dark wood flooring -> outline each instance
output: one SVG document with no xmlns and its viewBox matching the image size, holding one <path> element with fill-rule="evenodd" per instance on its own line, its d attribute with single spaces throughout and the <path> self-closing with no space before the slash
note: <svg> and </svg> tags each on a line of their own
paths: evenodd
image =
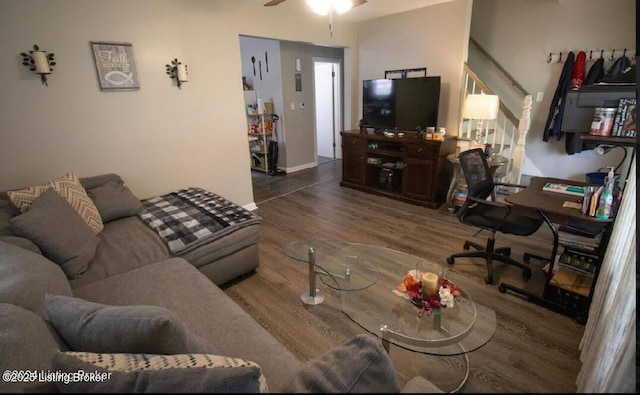
<svg viewBox="0 0 640 395">
<path fill-rule="evenodd" d="M 465 239 L 485 244 L 486 232 L 476 235 L 477 229 L 460 224 L 444 204 L 437 210 L 411 205 L 339 186 L 341 161 L 337 160 L 324 163 L 315 168 L 281 176 L 254 175 L 254 195 L 258 208 L 255 212 L 263 218 L 259 268 L 253 273 L 222 286 L 225 292 L 303 361 L 316 357 L 364 330 L 341 312 L 339 294 L 319 283 L 326 295 L 324 303 L 314 306 L 305 305 L 299 297 L 307 286 L 308 277 L 305 266 L 286 257 L 282 250 L 289 242 L 302 238 L 333 238 L 360 243 L 380 245 L 413 254 L 446 265 L 446 257 L 461 250 Z M 578 349 L 584 328 L 574 320 L 533 303 L 512 292 L 500 293 L 495 285 L 485 285 L 486 267 L 480 259 L 460 259 L 448 270 L 460 280 L 465 290 L 475 301 L 496 311 L 497 327 L 493 338 L 483 347 L 468 354 L 471 366 L 470 376 L 461 393 L 568 393 L 577 391 L 575 381 L 581 366 Z M 460 356 L 445 357 L 420 354 L 391 346 L 390 354 L 402 386 L 415 375 L 423 375 L 446 391 L 452 391 L 463 377 L 464 359 Z M 512 256 L 519 257 L 525 251 L 543 254 L 550 253 L 550 231 L 542 228 L 531 237 L 519 237 L 497 234 L 497 244 L 512 246 Z M 496 262 L 495 267 L 495 282 L 506 280 L 522 283 L 520 271 Z M 534 273 L 542 269 L 533 263 Z"/>
</svg>

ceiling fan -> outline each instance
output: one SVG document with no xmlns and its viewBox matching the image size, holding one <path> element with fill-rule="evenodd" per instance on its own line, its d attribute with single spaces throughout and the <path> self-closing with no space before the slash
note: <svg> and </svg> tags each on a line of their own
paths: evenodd
<svg viewBox="0 0 640 395">
<path fill-rule="evenodd" d="M 287 0 L 272 0 L 264 4 L 265 7 L 276 6 L 282 3 Z M 363 4 L 367 3 L 367 0 L 352 0 L 351 2 L 353 6 L 349 8 L 354 8 Z"/>
</svg>

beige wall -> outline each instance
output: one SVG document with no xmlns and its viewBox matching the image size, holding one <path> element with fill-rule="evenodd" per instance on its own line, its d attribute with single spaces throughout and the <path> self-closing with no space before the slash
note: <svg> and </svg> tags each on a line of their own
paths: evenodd
<svg viewBox="0 0 640 395">
<path fill-rule="evenodd" d="M 142 198 L 190 186 L 197 186 L 214 191 L 243 206 L 251 206 L 253 202 L 241 81 L 239 34 L 350 47 L 355 47 L 355 27 L 345 23 L 335 23 L 333 37 L 328 34 L 326 19 L 310 13 L 303 4 L 291 1 L 268 9 L 255 0 L 1 0 L 0 5 L 0 81 L 0 191 L 42 182 L 70 171 L 84 177 L 111 171 L 121 174 L 136 194 Z M 134 92 L 100 92 L 89 44 L 90 40 L 131 42 L 142 89 Z M 37 76 L 21 65 L 20 52 L 28 51 L 35 44 L 55 54 L 57 64 L 46 88 L 41 85 Z M 165 73 L 165 65 L 176 57 L 189 67 L 189 80 L 180 91 Z"/>
<path fill-rule="evenodd" d="M 446 127 L 448 136 L 457 134 L 462 76 L 462 66 L 467 57 L 468 35 L 470 27 L 471 0 L 457 0 L 421 9 L 394 15 L 362 23 L 358 26 L 359 44 L 359 84 L 357 88 L 359 102 L 355 105 L 362 114 L 362 80 L 384 78 L 384 70 L 392 70 L 427 67 L 427 76 L 441 76 L 441 89 L 439 119 L 439 126 Z"/>
<path fill-rule="evenodd" d="M 544 92 L 544 101 L 533 103 L 531 128 L 527 139 L 526 152 L 527 160 L 523 169 L 524 174 L 548 176 L 585 181 L 585 173 L 594 171 L 603 166 L 616 166 L 623 157 L 620 149 L 614 150 L 606 156 L 599 156 L 592 150 L 572 155 L 566 155 L 565 138 L 560 141 L 543 142 L 542 137 L 550 106 L 564 63 L 547 63 L 548 54 L 562 51 L 565 56 L 570 50 L 576 54 L 581 50 L 595 49 L 616 50 L 620 56 L 624 48 L 636 51 L 636 0 L 573 0 L 551 1 L 515 0 L 475 0 L 473 6 L 473 20 L 471 34 L 501 65 L 535 97 L 537 92 Z M 594 63 L 587 61 L 587 70 Z M 606 62 L 605 69 L 612 63 Z"/>
</svg>

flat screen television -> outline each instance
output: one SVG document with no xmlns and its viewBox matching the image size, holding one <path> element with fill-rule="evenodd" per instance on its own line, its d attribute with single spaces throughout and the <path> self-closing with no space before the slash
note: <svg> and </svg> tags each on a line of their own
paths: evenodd
<svg viewBox="0 0 640 395">
<path fill-rule="evenodd" d="M 393 79 L 363 80 L 363 120 L 367 127 L 378 129 L 392 129 L 411 131 L 428 127 L 437 127 L 441 80 L 439 76 L 426 77 Z"/>
</svg>

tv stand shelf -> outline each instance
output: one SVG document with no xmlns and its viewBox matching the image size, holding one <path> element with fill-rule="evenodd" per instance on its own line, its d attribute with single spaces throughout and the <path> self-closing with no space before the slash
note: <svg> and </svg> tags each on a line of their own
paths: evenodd
<svg viewBox="0 0 640 395">
<path fill-rule="evenodd" d="M 448 184 L 451 178 L 452 168 L 445 156 L 455 151 L 455 140 L 440 141 L 423 139 L 414 136 L 396 137 L 388 137 L 371 132 L 362 132 L 358 130 L 342 131 L 343 168 L 341 186 L 352 188 L 414 204 L 436 208 L 445 201 Z"/>
</svg>

